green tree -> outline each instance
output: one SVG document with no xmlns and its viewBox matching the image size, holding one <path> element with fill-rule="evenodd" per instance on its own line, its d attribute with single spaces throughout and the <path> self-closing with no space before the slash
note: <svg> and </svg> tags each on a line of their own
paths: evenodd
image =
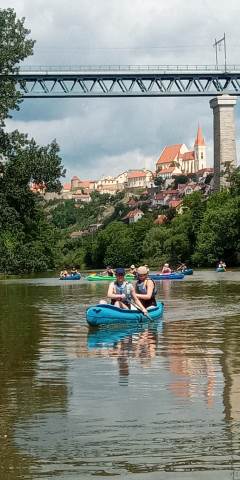
<svg viewBox="0 0 240 480">
<path fill-rule="evenodd" d="M 233 197 L 226 191 L 222 192 L 214 195 L 209 199 L 197 239 L 196 247 L 196 251 L 193 256 L 193 260 L 196 264 L 203 265 L 214 265 L 220 258 L 224 258 L 228 264 L 236 264 L 240 251 L 240 196 Z"/>
<path fill-rule="evenodd" d="M 28 38 L 30 31 L 24 26 L 25 18 L 17 19 L 16 14 L 13 9 L 9 8 L 7 9 L 0 9 L 0 96 L 1 100 L 0 105 L 0 126 L 4 124 L 4 119 L 7 118 L 9 110 L 18 109 L 21 99 L 20 94 L 16 89 L 16 84 L 11 75 L 18 72 L 19 62 L 33 54 L 34 41 Z"/>
</svg>

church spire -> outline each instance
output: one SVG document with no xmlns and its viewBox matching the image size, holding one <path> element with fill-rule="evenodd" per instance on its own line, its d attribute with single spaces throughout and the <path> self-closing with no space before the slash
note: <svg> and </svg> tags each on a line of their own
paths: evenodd
<svg viewBox="0 0 240 480">
<path fill-rule="evenodd" d="M 202 129 L 198 125 L 197 135 L 196 137 L 194 146 L 196 147 L 197 146 L 205 146 L 205 141 L 202 133 Z"/>
</svg>

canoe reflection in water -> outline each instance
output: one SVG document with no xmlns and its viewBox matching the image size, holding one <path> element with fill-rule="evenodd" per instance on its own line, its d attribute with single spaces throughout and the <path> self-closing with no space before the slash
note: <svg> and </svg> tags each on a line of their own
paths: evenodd
<svg viewBox="0 0 240 480">
<path fill-rule="evenodd" d="M 128 377 L 129 373 L 129 367 L 130 359 L 134 359 L 138 360 L 142 367 L 148 367 L 156 356 L 158 337 L 162 330 L 162 322 L 154 322 L 152 325 L 138 326 L 128 328 L 124 327 L 121 328 L 107 327 L 96 330 L 89 330 L 87 341 L 87 345 L 89 350 L 97 355 L 106 356 L 117 360 L 118 364 L 120 377 Z"/>
</svg>

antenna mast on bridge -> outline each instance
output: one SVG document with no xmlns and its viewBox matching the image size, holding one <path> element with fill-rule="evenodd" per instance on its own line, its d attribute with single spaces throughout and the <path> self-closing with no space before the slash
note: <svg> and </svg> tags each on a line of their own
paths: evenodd
<svg viewBox="0 0 240 480">
<path fill-rule="evenodd" d="M 215 47 L 216 59 L 216 65 L 218 68 L 218 50 L 221 50 L 222 43 L 224 46 L 224 57 L 225 73 L 227 70 L 227 62 L 226 45 L 226 37 L 225 32 L 223 36 L 221 39 L 217 40 L 215 38 L 215 43 L 213 45 L 214 49 Z"/>
</svg>

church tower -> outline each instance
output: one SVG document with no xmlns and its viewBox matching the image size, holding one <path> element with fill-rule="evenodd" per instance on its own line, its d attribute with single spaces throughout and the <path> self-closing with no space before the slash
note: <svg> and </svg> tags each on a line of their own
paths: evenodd
<svg viewBox="0 0 240 480">
<path fill-rule="evenodd" d="M 206 157 L 206 147 L 204 138 L 200 126 L 198 126 L 197 135 L 195 141 L 194 147 L 195 159 L 195 172 L 199 170 L 201 170 L 207 168 Z"/>
</svg>

